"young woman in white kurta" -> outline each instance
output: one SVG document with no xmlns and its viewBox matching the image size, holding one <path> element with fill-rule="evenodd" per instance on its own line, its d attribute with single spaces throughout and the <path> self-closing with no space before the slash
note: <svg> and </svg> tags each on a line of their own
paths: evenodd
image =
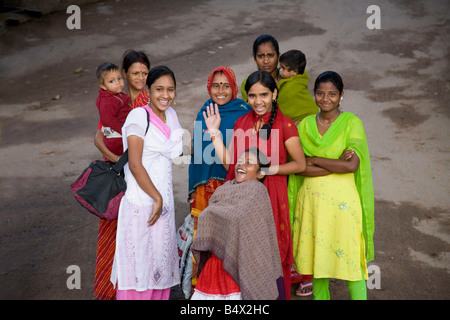
<svg viewBox="0 0 450 320">
<path fill-rule="evenodd" d="M 129 162 L 125 167 L 125 177 L 127 184 L 127 189 L 121 203 L 119 211 L 115 258 L 111 278 L 112 283 L 118 286 L 117 299 L 169 299 L 170 288 L 180 282 L 178 267 L 178 260 L 172 180 L 172 160 L 182 154 L 182 131 L 176 113 L 170 105 L 175 97 L 175 79 L 172 72 L 166 67 L 156 67 L 150 71 L 147 81 L 150 91 L 150 101 L 147 107 L 133 109 L 129 114 L 122 130 L 124 149 L 128 148 Z M 147 125 L 147 112 L 149 113 L 150 123 L 147 134 L 145 132 Z"/>
</svg>

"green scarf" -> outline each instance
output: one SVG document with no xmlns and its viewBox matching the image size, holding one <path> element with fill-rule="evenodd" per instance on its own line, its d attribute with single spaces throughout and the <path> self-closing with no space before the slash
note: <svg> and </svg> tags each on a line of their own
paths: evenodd
<svg viewBox="0 0 450 320">
<path fill-rule="evenodd" d="M 354 174 L 356 187 L 358 191 L 362 207 L 363 235 L 365 240 L 367 259 L 368 262 L 374 259 L 374 246 L 373 242 L 374 226 L 374 194 L 369 152 L 365 132 L 361 120 L 352 113 L 343 112 L 334 122 L 323 136 L 319 134 L 314 114 L 307 117 L 297 126 L 302 146 L 306 156 L 314 156 L 332 159 L 338 159 L 346 147 L 355 151 L 360 160 L 359 168 Z M 292 224 L 293 214 L 295 210 L 298 191 L 304 180 L 304 176 L 290 175 L 288 185 L 288 192 L 291 223 Z"/>
<path fill-rule="evenodd" d="M 247 80 L 249 76 L 247 76 L 243 81 L 241 84 L 240 90 L 241 92 L 242 100 L 245 100 L 243 101 L 248 102 L 247 97 L 246 90 L 245 92 L 245 87 Z"/>
<path fill-rule="evenodd" d="M 319 110 L 312 96 L 308 90 L 309 77 L 306 71 L 302 74 L 298 74 L 289 78 L 283 79 L 280 80 L 277 85 L 278 89 L 278 93 L 277 102 L 283 114 L 290 118 L 295 122 L 303 120 L 306 116 L 318 113 Z"/>
</svg>

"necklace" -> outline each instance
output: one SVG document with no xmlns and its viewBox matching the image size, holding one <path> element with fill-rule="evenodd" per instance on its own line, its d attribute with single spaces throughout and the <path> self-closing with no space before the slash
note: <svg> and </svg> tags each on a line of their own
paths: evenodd
<svg viewBox="0 0 450 320">
<path fill-rule="evenodd" d="M 320 119 L 320 112 L 319 112 L 316 117 L 320 125 L 327 127 L 331 126 L 337 118 L 332 121 L 331 123 L 327 124 L 322 123 Z M 338 118 L 341 112 L 339 110 Z"/>
</svg>

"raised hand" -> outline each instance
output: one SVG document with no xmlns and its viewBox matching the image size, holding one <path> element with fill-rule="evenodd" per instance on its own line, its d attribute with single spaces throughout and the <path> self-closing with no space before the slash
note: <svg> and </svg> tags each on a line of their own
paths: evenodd
<svg viewBox="0 0 450 320">
<path fill-rule="evenodd" d="M 212 102 L 207 108 L 206 112 L 204 111 L 203 110 L 203 114 L 205 121 L 205 123 L 209 131 L 210 130 L 218 130 L 221 122 L 221 118 L 219 112 L 218 105 L 216 104 L 213 106 Z"/>
</svg>

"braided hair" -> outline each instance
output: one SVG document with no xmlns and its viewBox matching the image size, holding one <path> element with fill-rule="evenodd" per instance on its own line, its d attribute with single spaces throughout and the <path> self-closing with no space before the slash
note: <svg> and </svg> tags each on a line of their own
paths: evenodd
<svg viewBox="0 0 450 320">
<path fill-rule="evenodd" d="M 248 78 L 245 85 L 245 90 L 247 93 L 254 84 L 259 83 L 270 90 L 273 94 L 277 89 L 277 85 L 275 81 L 269 72 L 260 70 L 252 73 Z M 278 111 L 278 105 L 276 100 L 273 100 L 272 103 L 271 117 L 270 118 L 269 123 L 263 125 L 260 131 L 260 137 L 266 140 L 270 137 L 271 130 Z"/>
</svg>

